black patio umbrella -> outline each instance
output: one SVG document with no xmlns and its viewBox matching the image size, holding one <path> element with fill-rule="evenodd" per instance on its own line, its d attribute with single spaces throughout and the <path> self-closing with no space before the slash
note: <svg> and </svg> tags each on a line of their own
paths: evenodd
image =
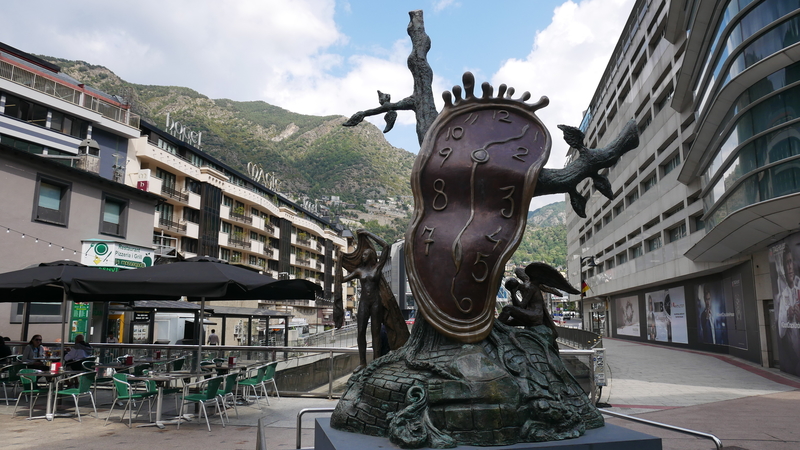
<svg viewBox="0 0 800 450">
<path fill-rule="evenodd" d="M 208 257 L 197 257 L 169 264 L 158 265 L 115 273 L 113 277 L 83 277 L 72 281 L 71 290 L 74 295 L 111 299 L 151 298 L 157 296 L 162 299 L 175 299 L 183 296 L 201 300 L 200 318 L 204 316 L 205 300 L 288 299 L 314 299 L 317 292 L 322 291 L 321 287 L 307 280 L 278 280 L 263 274 L 227 263 L 226 261 Z M 202 339 L 199 339 L 198 348 L 202 354 Z"/>
<path fill-rule="evenodd" d="M 66 313 L 70 300 L 89 301 L 82 296 L 78 299 L 74 298 L 70 290 L 71 284 L 76 277 L 89 276 L 99 279 L 106 279 L 113 276 L 112 273 L 71 260 L 62 260 L 45 263 L 19 270 L 0 274 L 0 302 L 21 302 L 28 303 L 36 301 L 47 302 L 63 302 L 62 313 L 62 328 L 61 357 L 63 362 L 66 325 Z M 23 316 L 23 330 L 27 329 L 28 316 L 27 311 Z"/>
</svg>

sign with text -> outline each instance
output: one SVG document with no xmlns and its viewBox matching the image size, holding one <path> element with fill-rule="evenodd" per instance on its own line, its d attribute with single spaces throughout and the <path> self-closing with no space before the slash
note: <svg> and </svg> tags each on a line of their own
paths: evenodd
<svg viewBox="0 0 800 450">
<path fill-rule="evenodd" d="M 76 336 L 80 334 L 86 336 L 88 329 L 88 322 L 90 307 L 90 303 L 81 303 L 77 302 L 72 305 L 70 324 L 69 342 L 74 342 Z"/>
<path fill-rule="evenodd" d="M 102 241 L 92 240 L 92 241 L 82 241 L 82 250 L 81 263 L 94 267 L 111 268 L 120 268 L 127 269 L 148 267 L 152 265 L 154 260 L 154 252 L 152 248 L 143 247 L 111 241 Z"/>
</svg>

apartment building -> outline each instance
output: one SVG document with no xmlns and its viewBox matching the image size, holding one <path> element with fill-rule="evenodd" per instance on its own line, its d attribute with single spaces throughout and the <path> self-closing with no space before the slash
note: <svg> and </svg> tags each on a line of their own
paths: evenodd
<svg viewBox="0 0 800 450">
<path fill-rule="evenodd" d="M 730 354 L 797 374 L 800 360 L 800 317 L 795 317 L 784 299 L 798 292 L 792 273 L 800 273 L 784 256 L 791 253 L 800 261 L 800 159 L 800 4 L 797 0 L 687 0 L 637 0 L 581 124 L 589 148 L 605 147 L 631 118 L 637 122 L 641 144 L 606 172 L 616 196 L 612 201 L 602 196 L 587 179 L 578 188 L 589 199 L 586 219 L 568 211 L 568 277 L 575 286 L 585 282 L 590 288 L 583 300 L 584 327 L 615 337 Z"/>
<path fill-rule="evenodd" d="M 61 72 L 59 67 L 0 42 L 0 193 L 0 246 L 4 257 L 0 259 L 0 272 L 14 271 L 36 264 L 65 259 L 80 261 L 85 255 L 84 248 L 98 242 L 109 242 L 132 249 L 150 249 L 152 240 L 151 226 L 158 197 L 121 183 L 129 140 L 139 136 L 139 117 L 129 111 L 128 106 L 114 97 L 82 84 Z M 61 303 L 35 302 L 30 307 L 30 331 L 44 336 L 45 340 L 55 340 L 61 333 Z M 22 303 L 0 303 L 0 327 L 15 340 L 23 335 Z M 100 341 L 101 325 L 96 325 L 98 336 L 88 336 Z"/>
<path fill-rule="evenodd" d="M 151 124 L 141 122 L 141 136 L 130 141 L 125 183 L 161 197 L 152 225 L 152 242 L 159 257 L 166 258 L 212 256 L 261 271 L 275 278 L 300 278 L 312 281 L 323 287 L 324 295 L 315 301 L 261 301 L 261 306 L 306 318 L 314 329 L 332 325 L 333 270 L 339 254 L 347 249 L 348 241 L 343 235 L 343 228 L 305 209 L 192 145 Z M 239 306 L 255 307 L 259 305 L 247 303 Z"/>
</svg>

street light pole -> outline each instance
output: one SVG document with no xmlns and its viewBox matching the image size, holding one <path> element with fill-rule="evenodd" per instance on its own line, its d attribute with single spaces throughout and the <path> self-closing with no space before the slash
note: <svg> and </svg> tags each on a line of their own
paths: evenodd
<svg viewBox="0 0 800 450">
<path fill-rule="evenodd" d="M 586 323 L 586 319 L 587 315 L 584 307 L 585 293 L 583 290 L 584 282 L 583 269 L 584 263 L 588 262 L 587 266 L 596 268 L 597 264 L 595 260 L 595 256 L 589 256 L 585 257 L 580 257 L 580 264 L 579 268 L 581 285 L 580 286 L 581 293 L 580 294 L 580 306 L 582 318 L 582 326 L 584 330 L 587 330 Z M 588 328 L 591 332 L 591 312 L 589 315 L 589 322 L 590 326 Z"/>
</svg>

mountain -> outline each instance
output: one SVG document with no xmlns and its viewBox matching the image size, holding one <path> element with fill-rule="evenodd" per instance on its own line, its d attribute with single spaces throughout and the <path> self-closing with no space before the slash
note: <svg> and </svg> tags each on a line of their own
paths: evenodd
<svg viewBox="0 0 800 450">
<path fill-rule="evenodd" d="M 273 172 L 280 182 L 278 190 L 296 198 L 306 195 L 312 199 L 327 196 L 339 196 L 347 203 L 363 204 L 365 200 L 410 195 L 410 173 L 416 155 L 388 144 L 379 129 L 366 121 L 356 127 L 343 127 L 346 116 L 314 116 L 297 114 L 261 101 L 240 102 L 227 99 L 212 99 L 187 87 L 142 85 L 123 80 L 107 68 L 83 62 L 36 55 L 61 67 L 63 72 L 79 81 L 130 103 L 133 111 L 146 121 L 162 129 L 166 128 L 166 116 L 196 132 L 202 132 L 202 150 L 245 174 L 248 161 L 260 164 L 266 173 Z"/>
<path fill-rule="evenodd" d="M 567 258 L 566 251 L 566 202 L 562 201 L 545 206 L 529 213 L 528 220 L 522 241 L 514 254 L 509 261 L 518 265 L 526 265 L 531 262 L 540 261 L 547 263 L 555 267 L 565 267 Z"/>
</svg>

